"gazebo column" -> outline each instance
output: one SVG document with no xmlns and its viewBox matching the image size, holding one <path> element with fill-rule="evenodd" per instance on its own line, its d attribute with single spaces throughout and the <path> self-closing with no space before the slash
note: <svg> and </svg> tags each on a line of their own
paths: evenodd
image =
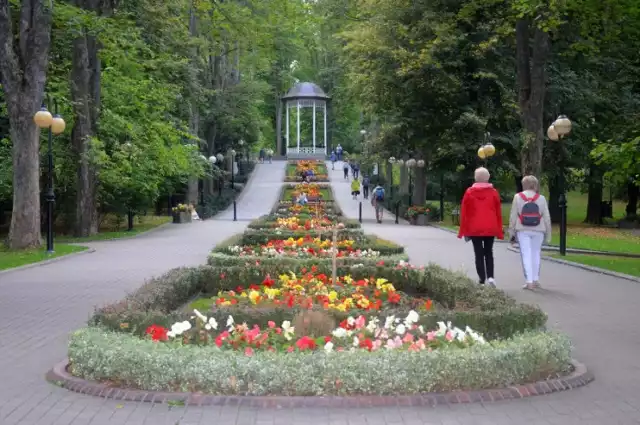
<svg viewBox="0 0 640 425">
<path fill-rule="evenodd" d="M 315 155 L 316 143 L 316 102 L 314 99 L 313 104 L 313 122 L 312 126 L 313 136 L 313 152 Z"/>
<path fill-rule="evenodd" d="M 288 100 L 286 103 L 286 144 L 285 155 L 288 154 L 290 135 L 290 117 L 289 112 L 290 106 Z"/>
<path fill-rule="evenodd" d="M 323 142 L 324 142 L 325 155 L 327 155 L 327 145 L 328 147 L 327 140 L 327 105 L 326 101 L 325 101 L 323 109 L 324 113 L 324 118 L 323 122 L 324 128 Z"/>
<path fill-rule="evenodd" d="M 299 154 L 300 152 L 300 102 L 298 99 L 297 104 L 297 150 Z"/>
</svg>

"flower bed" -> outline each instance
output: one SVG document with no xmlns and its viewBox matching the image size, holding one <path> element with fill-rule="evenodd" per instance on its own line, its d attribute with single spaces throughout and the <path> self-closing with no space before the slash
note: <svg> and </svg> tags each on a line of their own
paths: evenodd
<svg viewBox="0 0 640 425">
<path fill-rule="evenodd" d="M 314 183 L 302 183 L 294 185 L 284 185 L 282 191 L 280 199 L 295 202 L 297 198 L 301 193 L 305 193 L 307 196 L 308 202 L 312 202 L 321 200 L 324 201 L 332 200 L 332 191 L 329 185 L 321 185 Z"/>
<path fill-rule="evenodd" d="M 297 182 L 303 180 L 302 175 L 303 171 L 312 171 L 313 175 L 311 177 L 312 180 L 318 182 L 329 182 L 327 166 L 323 161 L 307 160 L 300 160 L 298 161 L 291 161 L 287 164 L 285 182 Z"/>
</svg>

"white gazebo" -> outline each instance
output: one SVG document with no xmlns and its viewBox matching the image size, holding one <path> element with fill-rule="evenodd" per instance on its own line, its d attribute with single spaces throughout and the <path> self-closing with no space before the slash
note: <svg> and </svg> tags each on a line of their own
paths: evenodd
<svg viewBox="0 0 640 425">
<path fill-rule="evenodd" d="M 328 149 L 327 109 L 330 98 L 318 85 L 308 82 L 303 82 L 295 84 L 282 98 L 286 112 L 285 132 L 286 148 L 286 153 L 288 157 L 326 157 Z M 312 108 L 312 135 L 311 140 L 301 141 L 301 129 L 300 125 L 301 117 L 301 108 Z M 322 139 L 318 138 L 317 123 L 317 113 L 318 109 L 322 110 Z M 296 121 L 296 133 L 292 142 L 290 132 L 291 110 L 293 110 L 294 118 Z M 281 135 L 278 135 L 278 140 L 281 141 Z"/>
</svg>

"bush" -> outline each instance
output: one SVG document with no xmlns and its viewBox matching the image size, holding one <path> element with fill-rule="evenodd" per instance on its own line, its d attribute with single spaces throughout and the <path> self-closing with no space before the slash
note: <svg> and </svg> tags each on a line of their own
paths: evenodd
<svg viewBox="0 0 640 425">
<path fill-rule="evenodd" d="M 524 334 L 507 341 L 500 341 L 468 348 L 413 352 L 393 350 L 382 350 L 373 352 L 287 353 L 256 352 L 250 357 L 239 351 L 222 350 L 214 346 L 160 344 L 128 335 L 105 331 L 97 328 L 85 328 L 71 334 L 69 349 L 70 371 L 75 375 L 88 380 L 117 382 L 122 386 L 154 391 L 182 391 L 232 395 L 289 395 L 404 394 L 502 387 L 524 382 L 530 382 L 568 371 L 572 348 L 567 337 L 556 333 L 537 332 Z"/>
<path fill-rule="evenodd" d="M 507 338 L 524 331 L 542 329 L 548 317 L 538 307 L 518 303 L 504 292 L 497 289 L 480 287 L 464 275 L 433 265 L 420 269 L 393 266 L 396 262 L 379 265 L 363 261 L 363 266 L 339 262 L 338 275 L 351 275 L 355 280 L 373 276 L 388 279 L 397 289 L 411 295 L 428 297 L 449 310 L 438 310 L 423 314 L 420 322 L 427 327 L 434 327 L 438 320 L 451 321 L 455 324 L 465 324 L 489 338 Z M 200 294 L 216 294 L 220 291 L 235 289 L 238 285 L 247 286 L 252 283 L 260 284 L 266 275 L 274 276 L 291 271 L 298 274 L 314 269 L 319 273 L 331 274 L 331 262 L 314 259 L 298 260 L 289 258 L 283 259 L 261 259 L 258 267 L 251 258 L 240 264 L 228 256 L 218 260 L 215 256 L 209 260 L 216 265 L 175 269 L 160 277 L 149 281 L 122 301 L 97 310 L 90 321 L 90 325 L 101 325 L 113 330 L 143 334 L 146 327 L 154 323 L 169 327 L 181 314 L 174 311 Z M 269 320 L 290 320 L 297 311 L 284 309 L 252 312 L 232 312 L 242 320 L 264 325 Z M 230 310 L 218 310 L 213 316 L 220 321 L 225 321 Z M 348 315 L 332 312 L 333 316 L 340 320 Z M 403 309 L 397 314 L 407 314 Z"/>
</svg>

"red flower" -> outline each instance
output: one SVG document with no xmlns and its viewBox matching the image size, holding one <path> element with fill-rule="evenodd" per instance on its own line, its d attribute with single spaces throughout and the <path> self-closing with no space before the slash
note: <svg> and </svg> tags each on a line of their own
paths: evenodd
<svg viewBox="0 0 640 425">
<path fill-rule="evenodd" d="M 153 341 L 165 341 L 168 339 L 167 335 L 168 329 L 165 328 L 161 326 L 155 324 L 150 326 L 146 329 L 146 334 L 151 335 Z"/>
<path fill-rule="evenodd" d="M 327 343 L 331 341 L 331 337 L 329 336 L 325 336 L 324 339 L 325 343 Z"/>
<path fill-rule="evenodd" d="M 296 345 L 301 351 L 307 349 L 312 350 L 316 348 L 316 345 L 315 340 L 308 336 L 305 336 L 301 338 L 296 342 Z"/>
<path fill-rule="evenodd" d="M 388 293 L 388 301 L 391 303 L 397 303 L 401 300 L 401 296 L 396 292 L 394 291 L 392 291 Z"/>
<path fill-rule="evenodd" d="M 221 273 L 220 276 L 221 279 L 225 279 L 225 274 L 223 273 Z"/>
<path fill-rule="evenodd" d="M 432 299 L 431 301 L 430 299 L 426 301 L 425 306 L 426 310 L 430 310 L 432 307 Z"/>
<path fill-rule="evenodd" d="M 250 290 L 260 291 L 260 287 L 258 285 L 252 284 L 249 287 Z"/>
<path fill-rule="evenodd" d="M 270 288 L 275 284 L 275 281 L 273 279 L 272 280 L 268 274 L 263 281 L 262 284 L 262 285 Z"/>
<path fill-rule="evenodd" d="M 377 263 L 378 266 L 383 266 L 384 264 L 384 260 L 383 262 L 382 260 Z"/>
<path fill-rule="evenodd" d="M 242 286 L 237 286 L 235 291 L 239 293 L 243 292 L 243 290 L 244 290 Z"/>
<path fill-rule="evenodd" d="M 313 265 L 311 269 L 311 270 L 313 273 L 317 272 L 318 269 L 317 266 Z"/>
<path fill-rule="evenodd" d="M 268 321 L 268 327 L 272 329 L 276 327 L 276 325 L 274 321 Z"/>
<path fill-rule="evenodd" d="M 367 338 L 365 339 L 360 341 L 360 345 L 359 343 L 360 348 L 365 348 L 369 351 L 372 351 L 373 345 L 371 339 Z"/>
</svg>

